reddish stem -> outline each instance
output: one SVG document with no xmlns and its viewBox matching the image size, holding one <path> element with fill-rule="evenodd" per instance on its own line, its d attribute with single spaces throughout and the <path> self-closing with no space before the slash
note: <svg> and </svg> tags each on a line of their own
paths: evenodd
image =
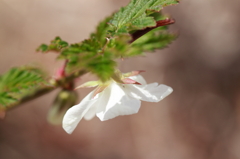
<svg viewBox="0 0 240 159">
<path fill-rule="evenodd" d="M 168 18 L 164 20 L 160 20 L 156 22 L 156 26 L 150 28 L 142 29 L 144 30 L 139 30 L 135 32 L 132 34 L 131 33 L 132 39 L 130 42 L 131 43 L 138 39 L 139 38 L 147 33 L 153 29 L 157 28 L 158 27 L 169 25 L 175 23 L 175 20 L 174 19 L 170 19 Z"/>
</svg>

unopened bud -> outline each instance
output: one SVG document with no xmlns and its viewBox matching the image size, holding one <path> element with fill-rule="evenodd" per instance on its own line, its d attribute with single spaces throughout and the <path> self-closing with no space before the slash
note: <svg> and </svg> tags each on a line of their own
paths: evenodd
<svg viewBox="0 0 240 159">
<path fill-rule="evenodd" d="M 77 95 L 76 91 L 66 90 L 61 90 L 57 95 L 48 113 L 48 117 L 47 118 L 49 123 L 53 124 L 54 125 L 60 125 L 62 122 L 63 117 L 68 109 L 74 105 L 75 105 L 77 99 Z"/>
</svg>

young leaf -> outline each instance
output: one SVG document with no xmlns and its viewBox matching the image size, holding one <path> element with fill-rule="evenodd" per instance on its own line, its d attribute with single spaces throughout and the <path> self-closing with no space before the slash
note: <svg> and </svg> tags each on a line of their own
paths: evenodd
<svg viewBox="0 0 240 159">
<path fill-rule="evenodd" d="M 104 44 L 106 43 L 107 33 L 108 29 L 109 31 L 110 25 L 109 27 L 109 22 L 112 18 L 112 16 L 110 16 L 106 18 L 102 21 L 101 21 L 97 27 L 97 28 L 95 32 L 91 34 L 90 38 L 93 38 L 99 41 L 100 43 Z"/>
<path fill-rule="evenodd" d="M 143 52 L 144 51 L 154 51 L 156 49 L 161 49 L 166 47 L 173 41 L 177 38 L 177 35 L 172 33 L 167 32 L 167 28 L 165 27 L 161 27 L 154 29 L 143 36 L 132 43 L 132 47 L 135 48 L 141 48 Z"/>
<path fill-rule="evenodd" d="M 112 53 L 110 52 L 105 51 L 104 54 L 93 57 L 93 59 L 88 61 L 89 62 L 85 63 L 85 67 L 91 72 L 95 74 L 104 82 L 110 79 L 113 74 L 115 70 L 116 64 L 116 62 L 112 60 Z"/>
<path fill-rule="evenodd" d="M 122 8 L 115 15 L 114 13 L 113 19 L 109 22 L 113 25 L 111 25 L 110 36 L 119 35 L 119 34 L 128 33 L 133 30 L 139 30 L 143 29 L 147 27 L 152 27 L 156 26 L 156 21 L 153 16 L 150 15 L 154 13 L 155 12 L 159 12 L 163 7 L 169 5 L 176 4 L 179 2 L 176 0 L 132 0 L 127 6 Z"/>
<path fill-rule="evenodd" d="M 64 48 L 68 46 L 68 43 L 67 42 L 62 40 L 60 37 L 56 37 L 54 40 L 53 39 L 49 45 L 43 44 L 38 47 L 36 51 L 40 51 L 44 53 L 51 51 L 53 51 L 57 52 L 61 51 L 62 48 Z"/>
<path fill-rule="evenodd" d="M 96 39 L 98 38 L 94 38 L 86 40 L 79 44 L 74 44 L 67 48 L 62 50 L 60 57 L 68 60 L 68 71 L 69 73 L 74 72 L 81 69 L 84 69 L 91 72 L 96 75 L 103 81 L 105 81 L 110 78 L 113 73 L 114 73 L 114 68 L 116 64 L 112 59 L 114 58 L 113 57 L 111 53 L 104 50 L 104 46 Z"/>
<path fill-rule="evenodd" d="M 5 108 L 5 106 L 9 105 L 9 104 L 17 102 L 17 99 L 16 99 L 11 96 L 6 92 L 0 92 L 0 110 L 4 110 Z"/>
<path fill-rule="evenodd" d="M 68 73 L 72 73 L 80 70 L 84 70 L 89 71 L 95 74 L 103 81 L 107 80 L 113 75 L 116 65 L 115 58 L 125 58 L 143 54 L 143 51 L 147 51 L 152 50 L 166 46 L 170 42 L 172 38 L 165 36 L 161 36 L 150 34 L 154 38 L 152 41 L 150 35 L 144 38 L 149 40 L 135 42 L 134 46 L 129 44 L 135 39 L 130 35 L 146 29 L 153 29 L 154 27 L 158 27 L 158 21 L 162 20 L 166 17 L 158 13 L 163 7 L 168 5 L 175 4 L 179 1 L 175 0 L 132 0 L 127 6 L 120 9 L 120 11 L 109 17 L 100 22 L 95 32 L 91 34 L 90 39 L 84 40 L 83 42 L 69 45 L 65 42 L 58 38 L 52 41 L 50 45 L 42 45 L 38 50 L 47 51 L 59 51 L 60 53 L 58 59 L 64 59 L 68 61 L 67 66 Z M 160 43 L 156 43 L 159 39 Z M 144 44 L 146 41 L 146 45 Z M 136 37 L 139 38 L 140 36 Z"/>
<path fill-rule="evenodd" d="M 0 109 L 5 109 L 9 106 L 16 103 L 23 97 L 28 94 L 29 94 L 37 88 L 42 87 L 40 86 L 46 85 L 45 77 L 44 73 L 40 70 L 35 68 L 27 67 L 22 67 L 20 68 L 12 68 L 11 70 L 4 74 L 0 76 Z"/>
</svg>

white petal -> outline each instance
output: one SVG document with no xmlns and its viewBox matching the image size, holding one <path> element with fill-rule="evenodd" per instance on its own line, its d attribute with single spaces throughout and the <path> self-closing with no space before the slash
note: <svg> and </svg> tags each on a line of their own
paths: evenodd
<svg viewBox="0 0 240 159">
<path fill-rule="evenodd" d="M 112 83 L 111 86 L 104 90 L 104 91 L 100 101 L 99 99 L 99 107 L 98 111 L 96 115 L 98 116 L 101 121 L 105 121 L 106 120 L 111 119 L 120 115 L 128 115 L 132 114 L 137 113 L 140 107 L 141 102 L 137 99 L 135 99 L 131 97 L 126 96 L 125 92 L 124 91 L 118 84 L 114 83 Z"/>
<path fill-rule="evenodd" d="M 173 90 L 171 87 L 164 85 L 163 84 L 159 85 L 156 83 L 150 83 L 152 84 L 142 85 L 126 85 L 126 89 L 127 87 L 128 91 L 126 91 L 129 95 L 137 99 L 144 100 L 142 101 L 154 102 L 158 102 L 163 99 L 170 94 Z"/>
<path fill-rule="evenodd" d="M 94 91 L 93 91 L 87 95 L 79 104 L 72 107 L 67 111 L 63 119 L 63 123 L 62 123 L 63 128 L 67 133 L 71 134 L 78 124 L 83 117 L 88 111 L 91 107 L 98 99 L 94 98 L 93 100 L 92 98 Z"/>
<path fill-rule="evenodd" d="M 95 117 L 96 112 L 97 108 L 96 109 L 97 102 L 95 102 L 86 113 L 84 116 L 85 121 L 86 120 L 90 120 Z"/>
<path fill-rule="evenodd" d="M 146 85 L 147 83 L 145 79 L 144 80 L 143 76 L 139 75 L 135 76 L 130 76 L 129 78 L 138 82 L 142 84 L 142 85 Z"/>
</svg>

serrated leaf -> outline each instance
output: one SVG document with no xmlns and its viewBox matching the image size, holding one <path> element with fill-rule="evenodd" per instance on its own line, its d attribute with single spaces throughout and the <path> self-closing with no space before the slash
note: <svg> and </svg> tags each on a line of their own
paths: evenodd
<svg viewBox="0 0 240 159">
<path fill-rule="evenodd" d="M 40 70 L 36 68 L 28 67 L 22 67 L 20 68 L 13 68 L 9 71 L 6 73 L 0 76 L 0 109 L 4 109 L 9 106 L 15 103 L 27 94 L 31 93 L 35 89 L 44 85 L 46 85 L 45 76 L 45 74 Z"/>
<path fill-rule="evenodd" d="M 156 25 L 156 20 L 150 15 L 155 12 L 159 12 L 163 7 L 169 5 L 176 4 L 179 2 L 176 0 L 132 0 L 127 6 L 122 8 L 115 15 L 114 13 L 113 19 L 109 22 L 112 24 L 111 31 L 110 29 L 111 36 L 127 33 L 133 30 L 139 30 L 143 29 L 147 27 L 152 27 Z"/>
<path fill-rule="evenodd" d="M 141 17 L 137 19 L 132 21 L 132 25 L 130 26 L 129 27 L 130 32 L 132 30 L 140 30 L 147 27 L 152 27 L 156 26 L 156 22 L 154 18 L 152 17 L 146 17 L 143 15 L 142 19 Z"/>
<path fill-rule="evenodd" d="M 85 65 L 85 67 L 91 72 L 95 74 L 104 82 L 110 79 L 114 72 L 115 71 L 116 63 L 117 62 L 113 61 L 111 56 L 112 56 L 110 52 L 106 52 L 106 50 L 103 55 L 97 56 L 92 59 L 94 60 L 88 61 Z"/>
<path fill-rule="evenodd" d="M 160 11 L 164 5 L 177 4 L 177 0 L 132 0 L 129 5 L 120 9 L 120 11 L 109 17 L 100 22 L 95 32 L 91 34 L 90 39 L 85 40 L 81 43 L 66 45 L 60 49 L 58 45 L 62 44 L 62 40 L 58 38 L 51 42 L 52 45 L 47 46 L 48 48 L 43 44 L 40 48 L 44 51 L 55 50 L 60 52 L 58 58 L 67 60 L 67 69 L 68 73 L 72 73 L 79 70 L 86 70 L 91 72 L 97 75 L 102 81 L 106 81 L 108 79 L 113 75 L 116 64 L 117 63 L 113 61 L 117 58 L 125 58 L 134 56 L 138 55 L 142 55 L 144 50 L 148 50 L 147 51 L 155 49 L 159 47 L 161 48 L 159 44 L 154 43 L 149 40 L 147 45 L 141 46 L 140 45 L 141 42 L 135 43 L 135 45 L 130 45 L 132 38 L 131 33 L 134 33 L 134 31 L 141 30 L 147 27 L 156 27 L 157 21 L 163 19 L 163 15 L 156 13 Z M 155 42 L 158 40 L 154 38 Z"/>
<path fill-rule="evenodd" d="M 14 103 L 18 101 L 18 100 L 9 95 L 7 92 L 0 92 L 0 109 L 4 109 L 4 107 L 11 103 Z"/>
<path fill-rule="evenodd" d="M 161 12 L 153 12 L 155 13 L 151 13 L 150 16 L 154 18 L 156 22 L 157 21 L 164 20 L 169 18 L 169 16 L 164 14 Z"/>
<path fill-rule="evenodd" d="M 137 45 L 142 47 L 141 48 L 145 51 L 153 51 L 157 49 L 161 49 L 167 47 L 171 42 L 175 40 L 177 36 L 174 34 L 164 33 L 160 33 L 160 34 L 151 39 L 147 40 L 149 41 L 144 42 L 144 44 L 139 42 L 132 46 L 136 47 Z"/>
<path fill-rule="evenodd" d="M 159 27 L 149 32 L 140 38 L 136 40 L 136 41 L 132 43 L 132 47 L 135 48 L 141 48 L 143 52 L 144 51 L 154 51 L 156 49 L 161 49 L 166 47 L 173 41 L 177 38 L 177 35 L 172 33 L 167 32 L 166 27 Z"/>
<path fill-rule="evenodd" d="M 131 36 L 126 34 L 123 34 L 123 35 L 116 37 L 118 38 L 111 39 L 111 40 L 108 45 L 108 47 L 104 50 L 110 52 L 112 52 L 111 53 L 114 58 L 114 59 L 119 58 L 126 58 L 134 56 L 136 54 L 142 53 L 142 50 L 138 48 L 134 47 L 134 48 L 130 45 L 129 41 L 131 40 Z"/>
<path fill-rule="evenodd" d="M 125 57 L 126 53 L 130 48 L 129 41 L 131 40 L 131 36 L 126 34 L 119 36 L 113 39 L 111 39 L 106 50 L 112 53 L 115 59 L 116 58 L 121 58 Z"/>
<path fill-rule="evenodd" d="M 40 51 L 44 53 L 51 51 L 55 51 L 57 52 L 62 51 L 60 50 L 68 46 L 68 43 L 67 42 L 62 40 L 60 37 L 56 37 L 54 40 L 53 39 L 49 45 L 43 44 L 39 46 L 36 50 L 36 51 Z"/>
<path fill-rule="evenodd" d="M 116 63 L 112 60 L 113 58 L 112 54 L 105 51 L 104 48 L 97 39 L 93 38 L 94 39 L 89 39 L 84 41 L 80 44 L 71 45 L 71 46 L 63 50 L 60 56 L 63 57 L 68 60 L 68 68 L 69 72 L 73 72 L 75 71 L 83 68 L 95 74 L 103 81 L 105 81 L 110 78 L 114 71 L 114 67 L 116 66 Z"/>
<path fill-rule="evenodd" d="M 110 16 L 106 18 L 102 21 L 101 21 L 97 27 L 97 28 L 95 32 L 91 34 L 90 38 L 93 38 L 99 41 L 99 43 L 105 44 L 106 42 L 107 35 L 107 31 L 108 31 L 110 27 L 108 23 L 109 23 L 109 22 L 112 18 L 112 16 Z"/>
</svg>

